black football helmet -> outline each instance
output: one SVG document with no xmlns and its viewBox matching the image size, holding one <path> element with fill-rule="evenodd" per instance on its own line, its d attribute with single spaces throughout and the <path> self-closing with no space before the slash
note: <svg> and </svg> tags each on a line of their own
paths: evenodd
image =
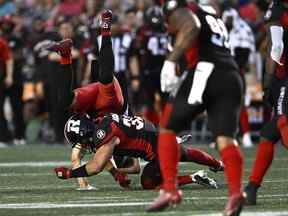
<svg viewBox="0 0 288 216">
<path fill-rule="evenodd" d="M 162 11 L 161 7 L 157 6 L 153 6 L 153 7 L 148 8 L 146 12 L 145 13 L 144 19 L 146 24 L 151 27 L 154 31 L 160 31 L 164 29 L 164 20 Z"/>
<path fill-rule="evenodd" d="M 76 114 L 71 117 L 68 120 L 65 125 L 64 130 L 64 134 L 67 141 L 73 146 L 74 146 L 79 143 L 83 147 L 88 148 L 88 150 L 94 152 L 94 147 L 93 136 L 95 129 L 95 124 L 91 118 L 86 114 L 85 115 L 81 114 Z"/>
<path fill-rule="evenodd" d="M 186 7 L 187 5 L 187 1 L 185 0 L 166 0 L 163 5 L 162 7 L 163 13 L 166 18 L 169 17 L 172 12 L 178 8 L 182 7 Z"/>
</svg>

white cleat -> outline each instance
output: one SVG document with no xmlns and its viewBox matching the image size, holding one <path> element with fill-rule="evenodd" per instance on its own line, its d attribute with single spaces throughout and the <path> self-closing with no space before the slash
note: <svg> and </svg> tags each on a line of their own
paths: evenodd
<svg viewBox="0 0 288 216">
<path fill-rule="evenodd" d="M 85 186 L 87 187 L 80 187 L 75 190 L 79 191 L 92 191 L 99 190 L 95 187 L 90 185 Z"/>
<path fill-rule="evenodd" d="M 218 187 L 217 183 L 213 178 L 209 178 L 207 172 L 203 170 L 200 170 L 195 173 L 191 175 L 190 175 L 192 179 L 193 182 L 200 185 L 207 186 L 207 187 L 217 189 Z"/>
</svg>

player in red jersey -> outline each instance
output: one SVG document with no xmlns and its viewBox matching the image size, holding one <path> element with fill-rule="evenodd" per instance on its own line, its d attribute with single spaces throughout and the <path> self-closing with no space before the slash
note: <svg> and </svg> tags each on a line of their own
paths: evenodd
<svg viewBox="0 0 288 216">
<path fill-rule="evenodd" d="M 77 89 L 73 90 L 73 72 L 71 66 L 72 61 L 71 56 L 71 51 L 72 41 L 69 39 L 56 43 L 51 44 L 47 49 L 51 51 L 55 51 L 61 55 L 61 73 L 59 73 L 58 98 L 59 107 L 70 108 L 73 112 L 84 113 L 89 113 L 90 115 L 97 116 L 112 112 L 121 113 L 123 109 L 123 97 L 120 86 L 117 80 L 113 75 L 114 67 L 114 57 L 112 47 L 110 26 L 111 28 L 112 12 L 107 10 L 102 13 L 101 35 L 102 41 L 99 57 L 99 68 L 94 68 L 91 70 L 97 70 L 98 74 L 98 82 L 93 83 Z"/>
<path fill-rule="evenodd" d="M 95 175 L 102 171 L 106 164 L 112 156 L 128 156 L 136 158 L 141 158 L 149 162 L 145 167 L 141 176 L 141 182 L 143 189 L 153 189 L 160 185 L 162 181 L 162 177 L 160 171 L 159 163 L 156 152 L 157 150 L 157 141 L 158 131 L 152 123 L 136 116 L 132 117 L 123 115 L 109 114 L 100 119 L 99 118 L 94 121 L 85 115 L 77 115 L 70 118 L 67 122 L 65 128 L 65 136 L 68 141 L 76 147 L 86 148 L 95 153 L 92 159 L 86 164 L 78 168 L 73 170 L 63 167 L 56 168 L 55 171 L 58 177 L 63 179 Z M 193 162 L 208 166 L 214 171 L 219 171 L 223 170 L 222 163 L 203 151 L 190 147 L 186 148 L 178 144 L 178 148 L 181 149 L 181 161 L 186 162 Z M 182 176 L 178 176 L 178 184 L 181 185 L 192 183 L 194 182 L 216 188 L 217 186 L 215 181 L 209 178 L 202 171 L 191 175 Z"/>
<path fill-rule="evenodd" d="M 180 202 L 182 195 L 181 191 L 177 189 L 177 166 L 179 159 L 179 151 L 176 140 L 176 134 L 189 126 L 194 117 L 206 110 L 208 117 L 208 124 L 215 139 L 225 167 L 225 174 L 229 190 L 229 198 L 224 211 L 224 216 L 239 215 L 241 211 L 244 199 L 242 193 L 242 187 L 243 158 L 235 137 L 237 130 L 239 118 L 239 109 L 241 105 L 242 93 L 243 88 L 236 63 L 230 53 L 228 39 L 228 32 L 222 20 L 210 12 L 206 11 L 195 3 L 184 0 L 166 0 L 163 6 L 163 10 L 167 21 L 167 30 L 176 37 L 173 50 L 166 59 L 162 68 L 161 75 L 161 87 L 162 91 L 170 93 L 171 99 L 166 106 L 162 114 L 160 122 L 161 127 L 158 142 L 158 154 L 163 181 L 162 189 L 158 198 L 147 209 L 147 211 L 159 211 L 169 206 Z M 183 73 L 180 78 L 176 73 L 176 65 L 182 62 L 184 56 L 186 65 L 181 65 Z"/>
<path fill-rule="evenodd" d="M 273 108 L 273 112 L 274 114 L 271 120 L 265 124 L 261 131 L 261 139 L 258 145 L 256 157 L 251 173 L 249 177 L 249 182 L 245 189 L 245 193 L 248 205 L 256 205 L 257 197 L 257 192 L 263 181 L 265 175 L 273 160 L 275 146 L 278 141 L 282 141 L 284 147 L 288 148 L 288 122 L 287 118 L 288 112 L 288 104 L 287 106 L 288 99 L 287 94 L 288 96 L 288 1 L 275 0 L 272 3 L 266 14 L 265 18 L 268 23 L 268 28 L 271 40 L 270 56 L 267 56 L 267 62 L 269 62 L 269 67 L 266 71 L 271 74 L 270 82 L 268 87 L 269 91 L 269 97 L 266 97 Z"/>
<path fill-rule="evenodd" d="M 79 113 L 88 113 L 92 116 L 100 116 L 110 112 L 124 113 L 126 108 L 123 106 L 124 102 L 122 92 L 119 84 L 117 80 L 113 75 L 114 67 L 114 58 L 111 39 L 111 32 L 112 12 L 109 10 L 105 10 L 101 16 L 101 31 L 102 41 L 99 56 L 99 60 L 98 64 L 92 64 L 92 73 L 97 76 L 99 81 L 73 90 L 74 79 L 73 81 L 73 76 L 71 52 L 72 40 L 68 39 L 57 43 L 55 42 L 46 47 L 48 50 L 56 52 L 61 56 L 61 70 L 59 74 L 59 79 L 57 79 L 58 105 L 60 109 L 69 109 L 74 112 Z M 120 173 L 115 171 L 115 169 L 111 163 L 109 163 L 106 168 L 120 184 L 124 185 L 130 181 L 124 176 Z M 79 179 L 80 187 L 90 187 L 83 179 Z M 78 162 L 73 159 L 73 153 L 72 156 L 72 161 L 73 167 L 79 166 Z"/>
</svg>

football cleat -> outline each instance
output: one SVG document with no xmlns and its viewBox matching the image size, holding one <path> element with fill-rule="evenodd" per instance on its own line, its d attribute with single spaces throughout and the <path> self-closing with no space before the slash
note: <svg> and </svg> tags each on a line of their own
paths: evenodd
<svg viewBox="0 0 288 216">
<path fill-rule="evenodd" d="M 53 52 L 56 52 L 63 57 L 67 57 L 71 56 L 71 50 L 73 43 L 74 42 L 70 39 L 67 39 L 63 40 L 59 42 L 52 42 L 52 43 L 48 45 L 46 49 Z"/>
<path fill-rule="evenodd" d="M 172 192 L 163 190 L 160 190 L 159 195 L 147 209 L 146 207 L 146 211 L 149 212 L 154 212 L 161 211 L 170 206 L 174 206 L 173 207 L 180 203 L 182 199 L 182 191 L 180 190 L 176 190 Z"/>
<path fill-rule="evenodd" d="M 113 15 L 111 10 L 104 10 L 104 12 L 102 12 L 101 17 L 100 24 L 101 28 L 101 32 L 105 34 L 105 33 L 110 34 L 111 29 L 112 17 Z"/>
<path fill-rule="evenodd" d="M 217 182 L 212 178 L 209 178 L 207 172 L 203 171 L 205 170 L 200 170 L 195 173 L 191 175 L 190 175 L 192 179 L 193 183 L 194 183 L 205 186 L 216 189 L 218 188 Z"/>
<path fill-rule="evenodd" d="M 220 162 L 220 166 L 216 167 L 209 167 L 209 170 L 216 173 L 216 172 L 223 171 L 224 171 L 224 165 L 222 161 L 218 161 Z"/>
<path fill-rule="evenodd" d="M 245 188 L 243 194 L 245 198 L 245 204 L 248 205 L 256 205 L 257 203 L 257 191 L 259 187 L 259 186 L 251 182 L 249 182 L 249 183 Z"/>
<path fill-rule="evenodd" d="M 229 198 L 224 210 L 223 215 L 224 216 L 239 216 L 242 210 L 243 205 L 244 201 L 244 196 L 241 194 L 237 195 L 236 195 L 229 197 Z"/>
</svg>

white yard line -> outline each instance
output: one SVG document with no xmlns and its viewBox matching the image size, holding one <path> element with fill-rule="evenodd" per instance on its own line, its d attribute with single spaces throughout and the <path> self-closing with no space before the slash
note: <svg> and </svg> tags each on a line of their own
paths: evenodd
<svg viewBox="0 0 288 216">
<path fill-rule="evenodd" d="M 68 161 L 41 161 L 39 162 L 0 162 L 0 168 L 3 167 L 48 167 L 65 166 L 70 166 L 72 162 Z M 287 161 L 288 159 L 288 158 L 274 158 L 274 161 Z M 147 162 L 143 161 L 142 161 L 139 163 L 143 166 L 147 164 Z M 180 165 L 190 163 L 188 162 L 181 162 Z M 247 158 L 244 160 L 254 160 L 254 158 Z M 286 169 L 284 168 L 278 168 L 281 169 Z"/>
<path fill-rule="evenodd" d="M 0 204 L 0 209 L 43 209 L 62 208 L 70 208 L 89 207 L 118 207 L 137 206 L 141 206 L 150 204 L 150 202 L 136 202 L 116 203 L 92 203 L 88 204 L 84 203 L 78 204 L 71 204 L 65 203 L 61 204 L 46 202 L 47 203 L 43 202 L 44 203 L 21 203 L 9 204 L 11 203 L 5 204 Z"/>
<path fill-rule="evenodd" d="M 92 208 L 115 207 L 123 207 L 142 206 L 146 206 L 150 204 L 150 202 L 134 202 L 112 203 L 88 203 L 90 204 L 84 203 L 75 204 L 61 203 L 56 203 L 45 202 L 41 203 L 20 203 L 10 204 L 12 203 L 4 204 L 0 204 L 0 209 L 49 209 L 72 208 Z M 277 211 L 273 212 L 273 211 L 251 212 L 245 212 L 245 209 L 241 215 L 244 216 L 286 216 L 288 215 L 288 211 Z M 202 213 L 190 211 L 188 212 L 183 212 L 183 215 L 206 216 L 219 216 L 223 214 L 219 213 Z M 141 215 L 145 215 L 145 213 L 143 212 L 140 212 L 136 213 L 124 213 L 120 215 L 127 215 L 125 216 L 134 215 L 132 216 Z M 168 211 L 166 215 L 171 215 L 177 212 L 174 212 Z M 106 214 L 108 215 L 119 215 L 119 213 L 109 213 L 111 214 Z M 85 214 L 85 215 L 86 216 L 90 215 L 89 214 Z M 105 214 L 98 214 L 104 216 Z"/>
</svg>

